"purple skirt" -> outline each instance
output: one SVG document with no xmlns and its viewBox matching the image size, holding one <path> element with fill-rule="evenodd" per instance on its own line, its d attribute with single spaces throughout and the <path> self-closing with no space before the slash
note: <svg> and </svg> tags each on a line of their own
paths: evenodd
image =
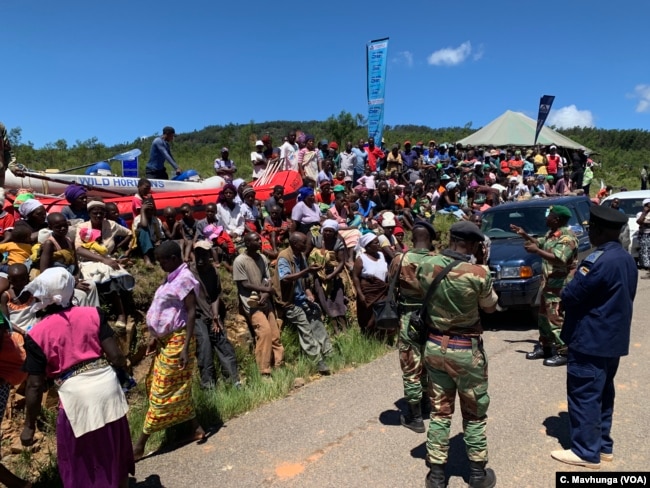
<svg viewBox="0 0 650 488">
<path fill-rule="evenodd" d="M 59 408 L 57 423 L 57 455 L 59 471 L 63 484 L 65 488 L 118 488 L 120 483 L 130 474 L 135 474 L 135 466 L 129 426 L 126 416 L 114 421 L 95 431 L 87 433 L 79 438 L 75 437 L 69 421 L 63 408 Z"/>
</svg>

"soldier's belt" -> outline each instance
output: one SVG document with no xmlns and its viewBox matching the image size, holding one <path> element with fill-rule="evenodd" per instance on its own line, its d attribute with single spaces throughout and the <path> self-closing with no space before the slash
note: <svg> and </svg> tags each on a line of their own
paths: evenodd
<svg viewBox="0 0 650 488">
<path fill-rule="evenodd" d="M 472 349 L 472 339 L 460 336 L 438 335 L 431 332 L 428 337 L 429 341 L 441 346 L 444 349 Z"/>
</svg>

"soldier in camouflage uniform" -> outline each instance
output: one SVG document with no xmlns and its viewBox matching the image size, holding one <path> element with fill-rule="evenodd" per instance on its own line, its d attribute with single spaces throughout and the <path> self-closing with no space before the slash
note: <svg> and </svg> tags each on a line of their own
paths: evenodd
<svg viewBox="0 0 650 488">
<path fill-rule="evenodd" d="M 413 249 L 406 252 L 403 257 L 399 256 L 393 259 L 389 272 L 389 282 L 400 269 L 398 298 L 400 317 L 399 348 L 400 364 L 403 374 L 404 395 L 409 407 L 409 412 L 399 418 L 402 425 L 418 433 L 425 433 L 425 428 L 422 415 L 422 407 L 425 402 L 430 402 L 428 395 L 423 395 L 423 383 L 426 383 L 426 372 L 423 367 L 422 360 L 424 346 L 417 342 L 417 333 L 409 324 L 412 312 L 421 310 L 425 292 L 414 277 L 424 258 L 431 254 L 432 242 L 436 235 L 433 226 L 427 222 L 416 222 L 412 231 Z"/>
<path fill-rule="evenodd" d="M 455 260 L 459 261 L 442 280 L 426 305 L 426 319 L 429 334 L 425 349 L 424 362 L 429 377 L 432 410 L 427 439 L 427 460 L 431 469 L 426 478 L 426 488 L 441 488 L 446 486 L 445 467 L 448 455 L 450 427 L 455 405 L 456 391 L 459 396 L 463 420 L 464 438 L 470 465 L 469 486 L 473 488 L 490 488 L 496 485 L 496 477 L 493 470 L 485 468 L 488 458 L 486 427 L 489 402 L 488 389 L 488 364 L 481 337 L 482 329 L 480 322 L 479 307 L 489 314 L 496 310 L 498 298 L 493 289 L 491 276 L 488 267 L 469 263 L 485 237 L 475 224 L 466 221 L 453 224 L 450 231 L 450 248 L 437 255 L 424 258 L 416 273 L 416 277 L 421 287 L 426 290 L 430 287 L 437 274 Z"/>
<path fill-rule="evenodd" d="M 575 235 L 567 225 L 572 213 L 567 207 L 557 205 L 550 208 L 546 221 L 549 231 L 545 236 L 538 239 L 532 238 L 520 227 L 511 224 L 511 229 L 525 239 L 524 245 L 527 251 L 538 255 L 542 258 L 543 276 L 543 284 L 538 323 L 540 335 L 539 342 L 535 345 L 534 350 L 526 355 L 527 359 L 544 359 L 544 366 L 561 366 L 567 363 L 566 347 L 560 336 L 564 319 L 563 314 L 560 310 L 560 295 L 562 290 L 572 277 L 576 266 L 578 250 L 578 241 Z"/>
</svg>

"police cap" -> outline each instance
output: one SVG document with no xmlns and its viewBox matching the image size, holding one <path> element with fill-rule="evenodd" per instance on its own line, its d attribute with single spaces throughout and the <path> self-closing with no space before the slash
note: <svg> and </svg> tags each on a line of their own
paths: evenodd
<svg viewBox="0 0 650 488">
<path fill-rule="evenodd" d="M 628 222 L 628 217 L 618 210 L 603 206 L 592 206 L 590 209 L 590 223 L 602 228 L 619 229 Z"/>
<path fill-rule="evenodd" d="M 413 228 L 414 229 L 417 227 L 421 227 L 427 230 L 429 233 L 431 240 L 435 240 L 436 238 L 436 232 L 434 228 L 429 222 L 421 220 L 419 220 L 414 223 Z"/>
<path fill-rule="evenodd" d="M 475 242 L 480 242 L 484 241 L 485 237 L 481 230 L 475 224 L 468 221 L 463 221 L 455 223 L 451 226 L 450 232 L 451 236 L 464 241 Z"/>
</svg>

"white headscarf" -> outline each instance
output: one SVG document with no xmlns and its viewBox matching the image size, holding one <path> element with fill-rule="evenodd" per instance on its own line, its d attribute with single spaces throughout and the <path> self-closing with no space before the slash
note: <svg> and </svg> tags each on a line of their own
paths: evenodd
<svg viewBox="0 0 650 488">
<path fill-rule="evenodd" d="M 339 229 L 339 225 L 337 221 L 333 219 L 326 219 L 321 226 L 321 230 L 328 229 L 333 229 L 334 231 L 338 231 Z"/>
<path fill-rule="evenodd" d="M 44 206 L 39 200 L 33 198 L 28 200 L 27 200 L 20 205 L 19 210 L 20 215 L 24 218 L 27 218 L 32 212 L 38 208 Z"/>
<path fill-rule="evenodd" d="M 360 247 L 365 248 L 366 248 L 367 245 L 379 237 L 376 234 L 372 233 L 366 233 L 359 239 Z"/>
<path fill-rule="evenodd" d="M 648 199 L 644 199 L 642 202 L 642 206 L 644 206 L 649 203 L 650 203 L 650 198 L 646 198 Z"/>
<path fill-rule="evenodd" d="M 37 299 L 31 307 L 31 312 L 34 313 L 45 308 L 50 305 L 55 304 L 65 307 L 69 306 L 74 293 L 75 281 L 74 277 L 64 268 L 60 267 L 55 267 L 47 269 L 22 289 L 31 293 L 33 297 Z"/>
</svg>

